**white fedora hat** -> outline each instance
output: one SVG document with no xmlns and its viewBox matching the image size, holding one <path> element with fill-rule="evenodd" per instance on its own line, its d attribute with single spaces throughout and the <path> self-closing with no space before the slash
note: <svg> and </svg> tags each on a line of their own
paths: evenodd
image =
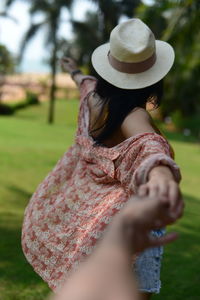
<svg viewBox="0 0 200 300">
<path fill-rule="evenodd" d="M 159 81 L 168 73 L 174 62 L 174 50 L 169 44 L 163 41 L 156 40 L 152 32 L 147 25 L 143 23 L 140 19 L 134 18 L 116 26 L 112 31 L 110 35 L 110 42 L 102 45 L 95 49 L 92 55 L 92 64 L 97 73 L 104 79 L 113 85 L 120 88 L 127 89 L 137 89 L 149 86 Z"/>
</svg>

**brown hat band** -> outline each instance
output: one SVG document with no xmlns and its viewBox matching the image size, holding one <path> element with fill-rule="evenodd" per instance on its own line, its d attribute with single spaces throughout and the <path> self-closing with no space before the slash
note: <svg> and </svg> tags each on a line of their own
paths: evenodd
<svg viewBox="0 0 200 300">
<path fill-rule="evenodd" d="M 147 70 L 153 66 L 156 60 L 156 53 L 154 52 L 152 56 L 145 60 L 140 62 L 134 63 L 121 62 L 111 55 L 110 50 L 108 53 L 108 59 L 111 66 L 115 69 L 121 72 L 130 74 L 134 74 L 143 72 Z"/>
</svg>

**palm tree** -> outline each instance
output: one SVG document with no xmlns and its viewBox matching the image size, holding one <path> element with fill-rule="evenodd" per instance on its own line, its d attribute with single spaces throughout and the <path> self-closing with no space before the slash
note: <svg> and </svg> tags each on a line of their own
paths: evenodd
<svg viewBox="0 0 200 300">
<path fill-rule="evenodd" d="M 0 102 L 1 104 L 2 96 L 2 91 L 1 89 L 5 82 L 5 76 L 7 73 L 11 73 L 14 72 L 15 63 L 14 59 L 8 49 L 4 45 L 0 44 Z M 9 13 L 5 11 L 1 11 L 0 14 L 0 18 L 5 18 L 14 22 L 17 24 L 18 23 L 16 19 L 12 16 L 8 14 Z"/>
<path fill-rule="evenodd" d="M 174 47 L 176 55 L 175 64 L 175 68 L 172 69 L 165 80 L 167 91 L 162 107 L 164 115 L 167 115 L 175 113 L 180 113 L 182 117 L 193 116 L 200 113 L 200 96 L 198 91 L 200 90 L 200 42 L 200 1 L 192 0 L 154 0 L 153 5 L 140 7 L 139 13 L 141 18 L 147 23 L 156 35 L 156 38 L 160 38 L 170 43 Z"/>
<path fill-rule="evenodd" d="M 11 20 L 17 24 L 18 22 L 14 17 L 8 14 L 9 13 L 5 11 L 1 11 L 0 13 L 0 17 L 2 18 L 6 18 Z"/>
<path fill-rule="evenodd" d="M 125 16 L 129 17 L 133 17 L 136 7 L 140 4 L 140 0 L 89 0 L 94 3 L 95 3 L 97 8 L 97 12 L 87 11 L 86 17 L 84 21 L 77 21 L 73 20 L 71 21 L 73 26 L 74 34 L 74 38 L 72 42 L 68 45 L 67 49 L 67 53 L 73 56 L 82 66 L 82 64 L 88 67 L 89 74 L 93 72 L 90 60 L 91 54 L 95 48 L 99 46 L 99 45 L 108 41 L 111 30 L 119 23 L 120 17 Z"/>
<path fill-rule="evenodd" d="M 133 17 L 136 7 L 142 2 L 139 0 L 108 0 L 110 1 L 104 0 L 89 0 L 92 2 L 96 4 L 98 8 L 99 16 L 99 30 L 101 31 L 102 35 L 102 40 L 104 41 L 108 41 L 110 32 L 118 23 L 121 16 L 124 16 Z"/>
<path fill-rule="evenodd" d="M 24 37 L 22 42 L 19 60 L 22 58 L 25 49 L 30 40 L 36 35 L 39 30 L 46 29 L 46 38 L 45 42 L 46 46 L 50 48 L 50 58 L 49 62 L 51 70 L 51 76 L 50 99 L 50 103 L 48 119 L 48 123 L 53 123 L 54 119 L 54 109 L 56 86 L 56 82 L 55 77 L 56 79 L 57 63 L 56 65 L 57 59 L 57 54 L 59 46 L 59 41 L 58 32 L 60 27 L 61 21 L 61 14 L 64 8 L 70 9 L 72 4 L 73 0 L 27 0 L 28 3 L 30 3 L 30 14 L 32 22 Z M 39 13 L 43 15 L 43 20 L 39 22 L 34 22 L 34 16 Z M 6 3 L 7 7 L 14 3 L 16 0 L 7 0 Z"/>
<path fill-rule="evenodd" d="M 97 30 L 99 26 L 97 15 L 96 13 L 87 11 L 85 19 L 84 22 L 80 21 L 73 21 L 72 19 L 72 23 L 74 35 L 73 41 L 67 45 L 66 44 L 65 51 L 66 55 L 71 56 L 77 61 L 79 65 L 84 66 L 86 66 L 88 70 L 88 73 L 92 74 L 93 70 L 90 60 L 91 55 L 93 51 L 102 41 L 101 31 Z"/>
</svg>

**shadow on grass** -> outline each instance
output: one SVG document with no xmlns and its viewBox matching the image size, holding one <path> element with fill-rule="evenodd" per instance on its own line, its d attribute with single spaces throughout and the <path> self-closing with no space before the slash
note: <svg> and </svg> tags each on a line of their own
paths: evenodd
<svg viewBox="0 0 200 300">
<path fill-rule="evenodd" d="M 11 205 L 12 209 L 2 210 L 0 213 L 0 234 L 1 238 L 0 257 L 0 300 L 43 300 L 49 291 L 48 286 L 42 280 L 33 270 L 33 269 L 26 260 L 23 254 L 21 246 L 21 230 L 23 219 L 23 212 L 31 196 L 29 192 L 15 186 L 9 186 L 9 190 L 11 191 L 11 198 L 9 202 Z"/>
<path fill-rule="evenodd" d="M 190 300 L 199 300 L 200 290 L 200 284 L 199 286 L 200 278 L 200 236 L 199 232 L 200 226 L 200 199 L 188 195 L 184 195 L 186 204 L 185 213 L 182 219 L 172 226 L 172 231 L 177 231 L 180 235 L 178 240 L 166 246 L 164 256 L 162 270 L 162 281 L 163 283 L 160 295 L 154 296 L 154 299 L 171 300 L 181 300 L 185 299 Z"/>
<path fill-rule="evenodd" d="M 9 202 L 11 206 L 12 204 L 12 212 L 16 207 L 16 211 L 17 210 L 21 209 L 23 213 L 23 211 L 28 203 L 32 195 L 33 194 L 25 190 L 20 187 L 13 185 L 9 185 L 5 187 L 11 192 Z"/>
<path fill-rule="evenodd" d="M 1 218 L 1 224 L 3 220 L 7 220 L 8 224 L 6 227 L 0 226 L 1 245 L 0 250 L 0 277 L 7 281 L 13 282 L 17 283 L 18 282 L 29 285 L 29 284 L 33 284 L 37 283 L 42 280 L 34 273 L 32 268 L 26 261 L 21 248 L 21 226 L 19 226 L 19 223 L 22 223 L 22 220 L 18 218 L 11 214 L 4 214 Z"/>
<path fill-rule="evenodd" d="M 7 220 L 7 225 L 1 226 L 0 227 L 1 244 L 0 251 L 0 288 L 1 292 L 0 299 L 3 300 L 44 300 L 49 293 L 50 289 L 48 288 L 47 284 L 43 282 L 41 278 L 36 274 L 26 260 L 23 254 L 21 247 L 21 227 L 20 225 L 22 220 L 14 215 L 10 214 L 4 214 L 2 219 L 0 214 L 1 222 Z"/>
<path fill-rule="evenodd" d="M 26 199 L 31 199 L 29 198 L 33 195 L 31 193 L 26 191 L 23 189 L 13 185 L 14 186 L 8 186 L 8 190 L 9 189 L 19 197 L 23 199 L 23 200 Z"/>
<path fill-rule="evenodd" d="M 46 284 L 42 280 L 33 270 L 31 266 L 27 262 L 22 252 L 21 245 L 21 227 L 15 225 L 21 222 L 21 221 L 10 215 L 4 215 L 4 218 L 8 218 L 9 226 L 4 227 L 0 226 L 1 245 L 0 250 L 0 284 L 1 294 L 0 299 L 5 300 L 41 300 L 45 299 L 48 294 L 50 290 Z"/>
<path fill-rule="evenodd" d="M 200 275 L 199 271 L 200 267 L 200 239 L 199 235 L 190 233 L 181 233 L 179 240 L 170 245 L 166 246 L 162 269 L 162 275 L 163 289 L 161 290 L 160 299 L 167 300 L 171 299 L 176 300 L 180 300 L 184 299 L 191 300 L 199 300 L 200 290 Z"/>
<path fill-rule="evenodd" d="M 192 135 L 186 136 L 182 133 L 180 132 L 171 132 L 164 129 L 162 131 L 167 138 L 168 140 L 180 142 L 191 143 L 199 143 L 199 141 L 196 137 Z"/>
</svg>

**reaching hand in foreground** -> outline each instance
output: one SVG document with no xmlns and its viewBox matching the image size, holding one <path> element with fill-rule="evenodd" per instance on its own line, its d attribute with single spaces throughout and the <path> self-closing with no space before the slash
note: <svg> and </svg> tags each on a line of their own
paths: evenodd
<svg viewBox="0 0 200 300">
<path fill-rule="evenodd" d="M 177 238 L 177 233 L 171 233 L 159 238 L 154 238 L 148 233 L 153 229 L 161 228 L 175 221 L 174 216 L 170 216 L 170 203 L 166 198 L 160 199 L 156 198 L 132 197 L 119 214 L 113 218 L 113 220 L 103 238 L 97 246 L 93 254 L 85 262 L 80 265 L 79 270 L 72 275 L 58 294 L 52 299 L 57 300 L 139 300 L 139 294 L 137 290 L 137 285 L 133 277 L 131 266 L 131 261 L 132 255 L 141 251 L 147 248 L 166 244 L 173 241 Z"/>
</svg>

